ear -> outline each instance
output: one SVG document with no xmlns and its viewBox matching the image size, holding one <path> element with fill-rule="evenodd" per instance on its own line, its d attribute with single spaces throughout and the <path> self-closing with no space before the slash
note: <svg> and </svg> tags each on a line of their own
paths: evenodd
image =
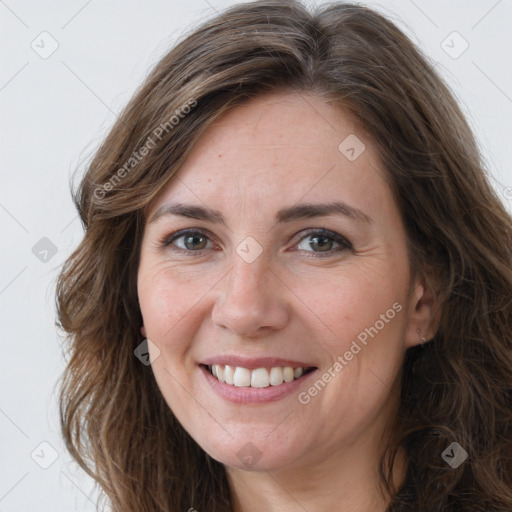
<svg viewBox="0 0 512 512">
<path fill-rule="evenodd" d="M 142 326 L 140 330 L 141 333 L 144 338 L 147 338 L 147 335 L 145 326 Z"/>
<path fill-rule="evenodd" d="M 418 345 L 430 340 L 434 337 L 438 330 L 441 316 L 441 310 L 439 301 L 431 285 L 428 284 L 424 278 L 418 276 L 415 280 L 413 287 L 409 304 L 408 315 L 408 321 L 405 340 L 407 348 Z"/>
</svg>

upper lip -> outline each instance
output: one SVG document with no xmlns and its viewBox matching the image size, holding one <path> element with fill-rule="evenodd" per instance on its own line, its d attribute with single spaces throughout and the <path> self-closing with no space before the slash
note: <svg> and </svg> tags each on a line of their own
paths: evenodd
<svg viewBox="0 0 512 512">
<path fill-rule="evenodd" d="M 291 367 L 296 368 L 300 367 L 305 368 L 311 368 L 315 367 L 314 365 L 300 361 L 275 357 L 249 358 L 236 355 L 223 355 L 221 356 L 214 356 L 204 359 L 201 364 L 208 366 L 210 366 L 214 364 L 227 365 L 234 367 L 241 367 L 249 369 L 280 367 Z"/>
</svg>

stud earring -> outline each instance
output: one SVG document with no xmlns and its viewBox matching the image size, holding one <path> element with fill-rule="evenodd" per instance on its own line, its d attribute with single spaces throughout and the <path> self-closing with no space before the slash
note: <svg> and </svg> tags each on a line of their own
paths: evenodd
<svg viewBox="0 0 512 512">
<path fill-rule="evenodd" d="M 420 329 L 415 330 L 420 338 L 421 343 L 422 347 L 423 345 L 426 341 L 426 338 L 423 336 L 421 336 L 421 332 Z"/>
</svg>

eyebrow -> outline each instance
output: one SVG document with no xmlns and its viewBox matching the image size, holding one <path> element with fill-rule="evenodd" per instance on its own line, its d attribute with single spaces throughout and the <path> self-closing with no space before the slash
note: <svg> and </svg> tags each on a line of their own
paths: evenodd
<svg viewBox="0 0 512 512">
<path fill-rule="evenodd" d="M 345 216 L 359 223 L 372 223 L 374 220 L 362 211 L 343 202 L 332 202 L 328 203 L 303 203 L 284 208 L 278 211 L 276 215 L 276 223 L 282 223 L 309 218 L 325 216 L 335 214 Z M 154 213 L 149 222 L 152 223 L 162 216 L 170 215 L 179 216 L 206 221 L 227 226 L 226 222 L 223 216 L 219 211 L 205 207 L 177 203 L 175 204 L 166 204 L 162 206 Z"/>
</svg>

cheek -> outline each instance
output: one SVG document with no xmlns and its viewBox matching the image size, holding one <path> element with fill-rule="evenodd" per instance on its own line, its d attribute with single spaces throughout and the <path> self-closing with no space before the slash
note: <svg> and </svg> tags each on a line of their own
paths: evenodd
<svg viewBox="0 0 512 512">
<path fill-rule="evenodd" d="M 331 276 L 328 286 L 322 293 L 317 291 L 311 299 L 311 304 L 319 311 L 317 325 L 322 325 L 323 333 L 319 333 L 322 347 L 327 354 L 330 361 L 339 363 L 335 372 L 337 376 L 343 374 L 343 377 L 335 379 L 337 383 L 334 387 L 346 387 L 358 393 L 368 387 L 376 393 L 382 388 L 391 385 L 403 360 L 405 348 L 405 340 L 407 288 L 407 276 L 403 273 L 389 273 L 389 269 L 384 267 L 359 271 L 355 268 L 335 279 Z"/>
<path fill-rule="evenodd" d="M 328 381 L 324 389 L 322 385 L 306 389 L 300 398 L 302 403 L 311 403 L 317 415 L 328 415 L 334 424 L 344 425 L 333 427 L 349 435 L 352 430 L 356 431 L 377 415 L 389 397 L 403 361 L 405 337 L 406 286 L 405 279 L 399 287 L 396 280 L 391 282 L 385 273 L 366 273 L 366 279 L 354 272 L 337 281 L 331 279 L 331 287 L 328 293 L 318 294 L 312 304 L 322 305 L 321 322 L 315 322 L 324 326 L 324 336 L 319 333 L 317 341 L 319 348 L 326 353 L 328 361 L 319 376 Z"/>
<path fill-rule="evenodd" d="M 192 306 L 199 301 L 200 293 L 198 286 L 194 285 L 191 277 L 182 278 L 179 272 L 172 272 L 168 269 L 156 265 L 141 268 L 139 272 L 138 289 L 139 303 L 145 327 L 149 338 L 159 345 L 174 331 L 179 328 L 180 323 L 190 312 Z"/>
<path fill-rule="evenodd" d="M 336 275 L 331 273 L 323 280 L 316 280 L 313 287 L 310 282 L 304 281 L 300 290 L 296 289 L 297 297 L 305 296 L 313 311 L 318 312 L 318 318 L 334 336 L 341 335 L 344 339 L 348 336 L 356 336 L 361 330 L 374 324 L 381 314 L 385 314 L 396 301 L 402 304 L 406 297 L 407 282 L 397 273 L 393 274 L 386 268 L 358 268 L 354 266 Z"/>
<path fill-rule="evenodd" d="M 185 375 L 194 369 L 194 363 L 191 354 L 200 329 L 208 318 L 208 292 L 212 290 L 222 277 L 215 272 L 198 271 L 191 266 L 183 265 L 171 265 L 167 262 L 158 261 L 140 267 L 138 283 L 139 304 L 147 337 L 160 348 L 160 356 L 153 366 L 156 377 L 166 369 L 176 375 Z"/>
</svg>

